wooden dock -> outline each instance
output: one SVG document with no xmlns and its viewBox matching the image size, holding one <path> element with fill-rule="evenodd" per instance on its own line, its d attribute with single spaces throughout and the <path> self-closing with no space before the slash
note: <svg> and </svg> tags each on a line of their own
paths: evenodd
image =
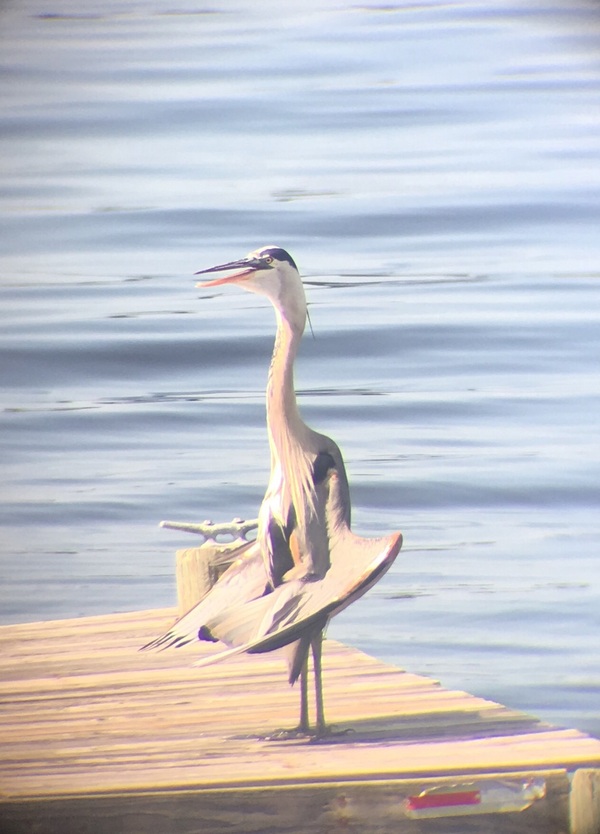
<svg viewBox="0 0 600 834">
<path fill-rule="evenodd" d="M 267 738 L 278 727 L 289 727 L 297 720 L 298 692 L 287 685 L 283 658 L 278 653 L 238 657 L 213 667 L 197 669 L 190 664 L 203 653 L 216 650 L 208 643 L 160 653 L 139 653 L 139 646 L 164 630 L 176 618 L 172 609 L 0 627 L 0 831 L 48 834 L 118 834 L 210 832 L 426 832 L 536 832 L 598 834 L 600 814 L 600 741 L 575 730 L 554 728 L 534 718 L 463 692 L 445 690 L 432 680 L 384 664 L 330 639 L 324 645 L 325 700 L 328 720 L 353 731 L 318 743 Z M 481 799 L 508 785 L 513 790 L 533 779 L 543 785 L 543 794 L 524 810 L 495 811 Z M 445 813 L 438 798 L 421 809 L 419 795 L 452 794 Z"/>
</svg>

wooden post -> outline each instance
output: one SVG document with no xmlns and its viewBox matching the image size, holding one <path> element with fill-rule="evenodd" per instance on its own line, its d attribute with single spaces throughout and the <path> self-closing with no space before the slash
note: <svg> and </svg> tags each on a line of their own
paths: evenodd
<svg viewBox="0 0 600 834">
<path fill-rule="evenodd" d="M 600 770 L 593 768 L 580 768 L 575 773 L 572 780 L 570 795 L 570 834 L 600 834 Z"/>
<path fill-rule="evenodd" d="M 235 558 L 233 554 L 229 562 L 223 557 L 227 550 L 235 551 L 240 547 L 240 541 L 223 544 L 215 542 L 206 543 L 201 546 L 176 551 L 176 577 L 179 615 L 182 616 L 204 597 Z"/>
<path fill-rule="evenodd" d="M 214 523 L 208 520 L 200 523 L 162 520 L 160 527 L 197 534 L 203 536 L 203 543 L 199 546 L 176 551 L 176 576 L 178 600 L 178 612 L 181 617 L 203 598 L 235 559 L 235 553 L 245 544 L 249 543 L 248 535 L 258 527 L 258 519 L 245 520 L 240 518 L 234 518 L 231 522 L 221 523 Z M 217 539 L 223 536 L 228 536 L 229 540 L 222 542 Z M 231 559 L 227 557 L 231 550 Z"/>
</svg>

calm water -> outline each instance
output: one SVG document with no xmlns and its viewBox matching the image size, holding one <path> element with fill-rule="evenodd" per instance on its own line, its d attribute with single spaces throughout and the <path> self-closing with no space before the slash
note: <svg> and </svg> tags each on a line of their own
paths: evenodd
<svg viewBox="0 0 600 834">
<path fill-rule="evenodd" d="M 171 605 L 174 600 L 173 551 L 191 539 L 156 527 L 161 519 L 254 517 L 268 476 L 263 393 L 274 328 L 272 310 L 257 298 L 232 290 L 196 291 L 192 272 L 272 242 L 290 249 L 306 278 L 316 339 L 305 338 L 297 369 L 297 384 L 306 421 L 336 438 L 345 452 L 353 491 L 355 530 L 367 535 L 402 528 L 406 546 L 386 579 L 332 624 L 329 634 L 394 663 L 563 724 L 599 733 L 600 535 L 600 9 L 582 2 L 351 3 L 334 0 L 223 2 L 114 0 L 97 7 L 68 1 L 13 0 L 0 11 L 2 86 L 0 155 L 2 170 L 1 328 L 2 609 L 4 623 Z"/>
</svg>

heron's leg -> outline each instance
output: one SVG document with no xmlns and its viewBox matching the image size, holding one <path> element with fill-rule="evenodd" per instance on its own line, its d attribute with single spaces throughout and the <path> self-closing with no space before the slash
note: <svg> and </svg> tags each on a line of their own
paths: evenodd
<svg viewBox="0 0 600 834">
<path fill-rule="evenodd" d="M 326 731 L 324 712 L 324 705 L 322 683 L 322 650 L 323 632 L 321 631 L 311 640 L 311 644 L 313 659 L 314 677 L 316 712 L 316 727 L 317 735 L 323 735 Z"/>
<path fill-rule="evenodd" d="M 309 733 L 309 727 L 308 694 L 308 653 L 302 665 L 300 677 L 300 719 L 298 729 L 301 733 Z"/>
<path fill-rule="evenodd" d="M 269 735 L 268 738 L 274 740 L 296 739 L 313 735 L 310 730 L 309 715 L 308 690 L 308 656 L 310 651 L 311 639 L 310 635 L 304 635 L 296 642 L 288 646 L 288 663 L 290 670 L 290 683 L 295 683 L 299 678 L 300 684 L 300 710 L 299 723 L 292 729 L 280 729 Z"/>
</svg>

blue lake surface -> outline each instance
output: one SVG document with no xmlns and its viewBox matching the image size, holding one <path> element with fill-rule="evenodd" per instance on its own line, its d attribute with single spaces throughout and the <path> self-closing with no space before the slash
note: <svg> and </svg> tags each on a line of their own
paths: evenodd
<svg viewBox="0 0 600 834">
<path fill-rule="evenodd" d="M 158 529 L 160 519 L 254 518 L 266 484 L 269 463 L 263 397 L 275 323 L 268 302 L 233 289 L 196 290 L 193 272 L 273 242 L 290 250 L 305 277 L 315 338 L 305 335 L 295 379 L 305 421 L 337 439 L 345 455 L 352 487 L 354 530 L 367 536 L 402 528 L 406 544 L 391 571 L 366 597 L 332 622 L 328 633 L 392 663 L 565 725 L 600 733 L 600 8 L 594 3 L 522 0 L 416 4 L 304 0 L 213 3 L 117 0 L 97 6 L 63 0 L 6 2 L 0 12 L 1 310 L 0 349 L 1 623 L 131 610 L 174 604 L 174 549 L 194 543 L 189 536 Z"/>
</svg>

